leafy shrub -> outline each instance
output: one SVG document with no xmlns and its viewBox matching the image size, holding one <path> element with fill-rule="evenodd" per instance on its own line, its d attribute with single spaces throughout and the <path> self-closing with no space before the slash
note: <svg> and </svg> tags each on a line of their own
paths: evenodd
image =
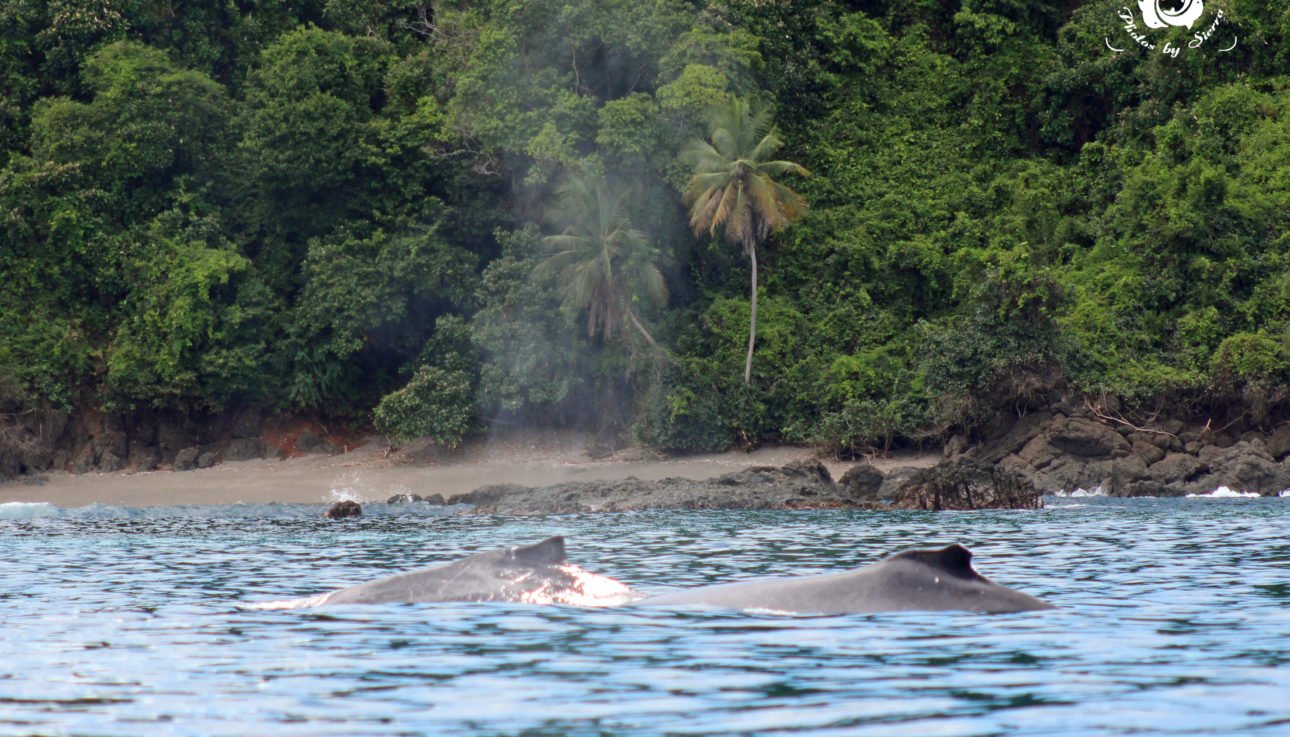
<svg viewBox="0 0 1290 737">
<path fill-rule="evenodd" d="M 439 444 L 455 447 L 462 442 L 470 428 L 473 415 L 473 396 L 470 385 L 470 378 L 465 372 L 432 366 L 421 366 L 406 386 L 383 397 L 374 410 L 373 417 L 377 429 L 402 441 L 418 437 L 427 437 Z"/>
<path fill-rule="evenodd" d="M 433 227 L 413 229 L 395 234 L 360 226 L 339 229 L 329 237 L 312 240 L 303 267 L 306 283 L 291 317 L 292 370 L 287 392 L 291 404 L 308 409 L 326 408 L 330 413 L 356 412 L 372 405 L 380 395 L 394 387 L 398 371 L 422 351 L 436 317 L 469 304 L 475 283 L 473 255 L 444 241 Z"/>
<path fill-rule="evenodd" d="M 811 436 L 812 441 L 823 450 L 845 459 L 855 458 L 867 452 L 888 452 L 899 438 L 912 438 L 918 436 L 928 420 L 927 404 L 917 397 L 898 394 L 893 396 L 861 399 L 849 402 L 838 410 L 825 412 L 816 423 Z"/>
<path fill-rule="evenodd" d="M 1256 423 L 1264 422 L 1274 406 L 1290 400 L 1290 349 L 1285 338 L 1279 341 L 1262 334 L 1238 333 L 1224 339 L 1212 356 L 1209 363 L 1210 383 L 1216 395 L 1243 400 Z"/>
</svg>

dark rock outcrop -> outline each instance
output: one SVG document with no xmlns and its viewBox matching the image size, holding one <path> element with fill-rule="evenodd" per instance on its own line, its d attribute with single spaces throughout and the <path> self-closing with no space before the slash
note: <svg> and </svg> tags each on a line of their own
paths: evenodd
<svg viewBox="0 0 1290 737">
<path fill-rule="evenodd" d="M 1149 466 L 1163 459 L 1166 455 L 1167 449 L 1162 447 L 1143 438 L 1135 438 L 1131 436 L 1132 455 L 1142 460 L 1145 466 Z"/>
<path fill-rule="evenodd" d="M 131 441 L 126 461 L 127 469 L 138 472 L 143 472 L 155 470 L 160 462 L 160 449 L 154 445 L 148 445 L 141 441 Z"/>
<path fill-rule="evenodd" d="M 1257 492 L 1261 494 L 1275 494 L 1290 487 L 1290 468 L 1274 461 L 1261 440 L 1256 439 L 1252 441 L 1241 441 L 1215 454 L 1208 454 L 1210 473 L 1198 480 L 1198 486 L 1207 491 L 1222 486 L 1245 492 Z"/>
<path fill-rule="evenodd" d="M 1145 480 L 1136 480 L 1126 484 L 1122 487 L 1116 489 L 1111 492 L 1112 496 L 1121 497 L 1182 497 L 1187 496 L 1187 488 L 1174 484 L 1166 484 L 1159 481 Z"/>
<path fill-rule="evenodd" d="M 264 445 L 261 440 L 254 438 L 233 438 L 221 452 L 222 461 L 242 461 L 258 459 L 264 456 Z"/>
<path fill-rule="evenodd" d="M 97 460 L 97 454 L 95 448 L 89 444 L 81 448 L 71 460 L 68 469 L 71 473 L 78 474 L 84 474 L 92 471 Z"/>
<path fill-rule="evenodd" d="M 178 451 L 174 459 L 173 466 L 175 471 L 187 471 L 196 469 L 200 451 L 197 447 L 189 447 Z"/>
<path fill-rule="evenodd" d="M 258 439 L 262 437 L 263 415 L 259 408 L 249 407 L 239 411 L 233 416 L 230 426 L 230 435 L 234 440 L 245 439 Z"/>
<path fill-rule="evenodd" d="M 905 483 L 922 469 L 915 467 L 903 466 L 892 469 L 886 473 L 882 484 L 877 493 L 877 501 L 888 505 L 899 496 Z"/>
<path fill-rule="evenodd" d="M 965 481 L 968 491 L 965 500 L 946 492 L 942 506 L 922 503 L 919 490 L 909 486 L 910 479 L 934 469 L 896 469 L 885 476 L 866 464 L 859 465 L 837 485 L 818 461 L 799 461 L 783 467 L 753 467 L 707 480 L 671 479 L 644 481 L 633 478 L 620 481 L 563 483 L 545 487 L 531 488 L 511 484 L 488 486 L 454 498 L 452 502 L 471 505 L 473 513 L 525 514 L 623 511 L 647 509 L 805 509 L 834 508 L 891 509 L 984 508 L 997 502 L 1009 508 L 1033 508 L 1039 505 L 1039 496 L 1023 477 L 984 467 Z M 962 461 L 945 461 L 936 469 L 978 469 L 977 465 Z M 984 487 L 980 478 L 991 479 Z"/>
<path fill-rule="evenodd" d="M 980 464 L 969 460 L 950 460 L 917 472 L 902 486 L 894 504 L 897 508 L 924 510 L 1035 509 L 1042 507 L 1042 494 L 1024 475 L 993 465 Z"/>
<path fill-rule="evenodd" d="M 438 494 L 432 494 L 427 496 L 411 493 L 400 493 L 390 496 L 387 500 L 387 504 L 401 504 L 422 503 L 435 506 L 442 506 L 447 504 L 442 495 Z"/>
<path fill-rule="evenodd" d="M 1112 421 L 1087 409 L 1083 411 L 1067 407 L 1073 415 L 1040 413 L 1019 419 L 1006 433 L 969 451 L 965 457 L 1023 475 L 1045 493 L 1096 488 L 1114 496 L 1177 496 L 1192 493 L 1208 493 L 1223 486 L 1236 490 L 1271 495 L 1290 487 L 1290 424 L 1279 426 L 1275 432 L 1216 430 L 1209 421 L 1186 426 L 1179 420 L 1160 420 L 1139 428 L 1122 421 Z"/>
<path fill-rule="evenodd" d="M 1085 418 L 1070 418 L 1064 422 L 1054 423 L 1046 430 L 1048 442 L 1053 447 L 1070 455 L 1087 458 L 1101 458 L 1122 457 L 1128 455 L 1132 449 L 1131 444 L 1120 433 L 1108 426 Z"/>
<path fill-rule="evenodd" d="M 1283 424 L 1275 429 L 1271 435 L 1266 439 L 1266 447 L 1269 454 L 1274 460 L 1281 461 L 1286 459 L 1290 454 L 1290 424 Z"/>
<path fill-rule="evenodd" d="M 304 429 L 299 434 L 296 439 L 295 445 L 298 450 L 304 453 L 315 454 L 326 454 L 333 455 L 339 453 L 339 449 L 330 443 L 324 438 L 308 429 Z"/>
<path fill-rule="evenodd" d="M 870 463 L 860 463 L 847 470 L 837 482 L 843 492 L 849 499 L 860 502 L 877 501 L 886 475 Z"/>
<path fill-rule="evenodd" d="M 1196 478 L 1207 469 L 1206 465 L 1193 456 L 1182 453 L 1169 453 L 1161 460 L 1151 465 L 1148 469 L 1148 473 L 1150 480 L 1168 484 L 1179 484 L 1188 482 Z"/>
<path fill-rule="evenodd" d="M 999 438 L 988 442 L 967 454 L 973 459 L 982 463 L 996 463 L 1006 457 L 1019 451 L 1047 428 L 1054 424 L 1066 420 L 1063 415 L 1055 415 L 1048 412 L 1038 412 L 1025 415 L 1019 419 Z"/>
<path fill-rule="evenodd" d="M 649 481 L 632 478 L 616 481 L 590 482 L 570 482 L 543 487 L 531 488 L 511 484 L 487 486 L 453 498 L 452 502 L 472 505 L 475 513 L 523 514 L 622 511 L 649 509 L 795 509 L 857 507 L 832 481 L 826 468 L 817 461 L 804 461 L 781 467 L 752 467 L 711 479 L 698 481 L 678 478 Z"/>
<path fill-rule="evenodd" d="M 109 473 L 115 472 L 124 468 L 125 464 L 123 459 L 110 449 L 105 449 L 100 452 L 96 467 L 98 471 Z"/>
</svg>

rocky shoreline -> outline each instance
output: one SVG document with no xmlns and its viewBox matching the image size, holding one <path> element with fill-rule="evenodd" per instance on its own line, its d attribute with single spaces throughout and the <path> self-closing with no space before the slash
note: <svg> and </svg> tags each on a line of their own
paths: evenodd
<svg viewBox="0 0 1290 737">
<path fill-rule="evenodd" d="M 133 472 L 164 470 L 185 471 L 208 468 L 222 462 L 295 457 L 308 454 L 336 455 L 358 445 L 362 440 L 343 430 L 333 430 L 314 419 L 266 417 L 259 409 L 247 408 L 236 412 L 199 417 L 173 413 L 146 411 L 128 415 L 92 412 L 74 416 L 54 410 L 34 411 L 15 417 L 7 417 L 0 427 L 0 479 L 60 470 L 71 474 Z"/>
<path fill-rule="evenodd" d="M 804 461 L 780 467 L 756 467 L 705 481 L 670 479 L 658 481 L 573 482 L 539 487 L 494 484 L 454 498 L 452 502 L 472 505 L 471 512 L 509 514 L 566 513 L 652 509 L 795 509 L 834 508 L 939 510 L 946 509 L 1032 509 L 1042 506 L 1042 495 L 1082 490 L 1118 497 L 1172 497 L 1210 493 L 1221 488 L 1273 497 L 1290 488 L 1290 424 L 1282 424 L 1270 433 L 1248 431 L 1237 435 L 1210 425 L 1169 420 L 1140 426 L 1099 416 L 1092 411 L 1048 411 L 1026 414 L 988 440 L 971 446 L 963 436 L 952 438 L 944 448 L 945 460 L 930 468 L 898 467 L 885 472 L 868 463 L 857 463 L 835 482 L 818 461 Z"/>
<path fill-rule="evenodd" d="M 1208 493 L 1220 488 L 1272 496 L 1290 488 L 1290 421 L 1264 432 L 1213 427 L 1213 423 L 1167 419 L 1137 424 L 1085 407 L 1060 406 L 999 424 L 988 438 L 951 437 L 942 450 L 945 462 L 933 469 L 890 467 L 887 473 L 860 462 L 835 481 L 820 463 L 746 469 L 711 479 L 575 481 L 533 488 L 511 485 L 486 486 L 452 499 L 474 505 L 478 510 L 503 513 L 601 511 L 653 508 L 703 508 L 792 509 L 833 507 L 931 509 L 1035 506 L 1040 495 L 1084 489 L 1114 496 L 1179 496 Z M 215 417 L 198 418 L 143 412 L 125 418 L 100 413 L 73 418 L 53 411 L 8 418 L 0 442 L 0 478 L 24 477 L 35 480 L 46 471 L 115 473 L 206 468 L 221 462 L 343 453 L 361 444 L 364 439 L 333 432 L 316 420 L 268 418 L 253 408 Z"/>
<path fill-rule="evenodd" d="M 755 466 L 701 481 L 677 477 L 654 480 L 579 481 L 532 487 L 513 484 L 493 484 L 452 498 L 450 503 L 464 505 L 466 513 L 511 515 L 616 512 L 661 509 L 739 509 L 744 510 L 863 509 L 873 510 L 1034 509 L 1042 505 L 1042 493 L 1025 479 L 1016 474 L 960 459 L 945 461 L 932 468 L 902 468 L 886 475 L 870 464 L 858 464 L 835 482 L 826 467 L 817 460 L 801 460 L 781 466 Z M 425 498 L 397 494 L 387 502 L 445 504 L 438 495 Z"/>
<path fill-rule="evenodd" d="M 1273 497 L 1290 487 L 1290 423 L 1282 424 L 1269 433 L 1248 431 L 1238 434 L 1204 423 L 1187 424 L 1177 420 L 1165 420 L 1140 426 L 1098 418 L 1095 413 L 1050 411 L 1026 415 L 992 440 L 969 448 L 963 438 L 950 439 L 945 454 L 1018 473 L 1046 493 L 1083 489 L 1121 497 L 1162 497 L 1209 493 L 1221 487 Z"/>
</svg>

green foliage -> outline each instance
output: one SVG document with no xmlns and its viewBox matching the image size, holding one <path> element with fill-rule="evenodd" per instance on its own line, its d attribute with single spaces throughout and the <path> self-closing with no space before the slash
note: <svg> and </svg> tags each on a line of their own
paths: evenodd
<svg viewBox="0 0 1290 737">
<path fill-rule="evenodd" d="M 477 423 L 526 423 L 617 430 L 631 424 L 648 444 L 679 450 L 812 440 L 842 455 L 885 449 L 942 432 L 984 429 L 998 416 L 1089 393 L 1271 425 L 1289 412 L 1290 254 L 1289 15 L 1249 0 L 1223 5 L 1238 46 L 1219 55 L 1210 44 L 1174 58 L 1135 47 L 1116 54 L 1105 43 L 1124 41 L 1118 3 L 990 0 L 842 3 L 831 0 L 652 2 L 317 0 L 287 3 L 185 2 L 182 12 L 155 0 L 0 1 L 0 399 L 11 405 L 214 412 L 248 404 L 373 421 L 397 437 L 426 433 L 451 445 Z M 712 126 L 710 106 L 730 99 L 757 102 Z M 574 207 L 567 182 L 584 182 L 592 207 Z M 791 194 L 782 175 L 813 171 Z M 749 359 L 748 335 L 759 341 L 755 383 Z M 1180 28 L 1158 37 L 1186 44 Z"/>
<path fill-rule="evenodd" d="M 595 352 L 584 332 L 576 329 L 571 315 L 561 309 L 559 295 L 547 285 L 529 278 L 536 265 L 540 242 L 535 228 L 497 235 L 504 252 L 483 270 L 479 288 L 480 307 L 471 324 L 472 339 L 480 354 L 480 393 L 483 417 L 528 420 L 544 417 L 567 422 L 579 416 L 578 401 L 592 392 L 593 380 L 588 374 Z"/>
<path fill-rule="evenodd" d="M 388 390 L 398 369 L 420 353 L 437 316 L 467 306 L 473 296 L 473 256 L 444 242 L 432 228 L 389 235 L 381 229 L 341 228 L 329 237 L 311 241 L 304 266 L 305 285 L 293 312 L 289 334 L 293 364 L 286 397 L 299 408 L 355 412 Z"/>
<path fill-rule="evenodd" d="M 642 321 L 641 311 L 655 308 L 667 301 L 667 289 L 657 265 L 658 253 L 644 232 L 633 227 L 627 209 L 633 194 L 630 190 L 615 191 L 608 182 L 574 177 L 564 183 L 558 193 L 559 199 L 547 219 L 562 232 L 542 238 L 547 254 L 533 272 L 534 279 L 553 280 L 560 294 L 563 308 L 572 315 L 586 314 L 588 335 L 611 339 L 620 334 L 639 334 L 651 347 L 658 348 L 655 340 Z"/>
<path fill-rule="evenodd" d="M 376 429 L 403 441 L 418 437 L 426 437 L 437 443 L 451 447 L 459 446 L 469 430 L 472 414 L 470 378 L 463 372 L 431 366 L 420 366 L 406 386 L 382 398 L 372 413 Z"/>
<path fill-rule="evenodd" d="M 1216 384 L 1220 386 L 1227 381 L 1235 381 L 1272 386 L 1284 386 L 1290 372 L 1290 351 L 1284 340 L 1278 341 L 1263 335 L 1244 333 L 1237 333 L 1224 339 L 1211 358 L 1209 367 Z"/>
<path fill-rule="evenodd" d="M 719 378 L 724 375 L 713 371 L 715 361 L 692 358 L 681 362 L 653 380 L 641 394 L 633 430 L 637 439 L 648 446 L 665 450 L 694 451 L 723 451 L 737 445 L 753 448 L 770 429 L 766 419 L 766 408 L 756 389 L 744 384 Z"/>
<path fill-rule="evenodd" d="M 162 52 L 131 41 L 107 45 L 88 59 L 82 76 L 93 99 L 88 104 L 65 98 L 45 98 L 34 107 L 30 141 L 32 159 L 74 168 L 81 191 L 117 222 L 129 223 L 165 208 L 178 192 L 212 186 L 221 175 L 220 168 L 228 141 L 227 124 L 229 105 L 223 89 L 206 75 L 177 68 Z"/>
<path fill-rule="evenodd" d="M 887 453 L 899 439 L 918 437 L 927 425 L 928 417 L 926 405 L 915 396 L 897 394 L 876 399 L 865 399 L 849 402 L 836 410 L 825 410 L 807 438 L 822 449 L 842 459 L 853 459 L 867 453 Z"/>
<path fill-rule="evenodd" d="M 390 59 L 386 45 L 375 39 L 354 37 L 307 27 L 285 35 L 264 50 L 247 83 L 239 127 L 243 132 L 239 147 L 249 166 L 262 212 L 257 213 L 263 227 L 292 243 L 327 233 L 370 205 L 371 188 L 382 181 L 380 168 L 388 162 L 380 143 L 377 116 L 383 103 L 382 84 Z"/>
<path fill-rule="evenodd" d="M 1209 362 L 1210 385 L 1220 398 L 1240 403 L 1248 412 L 1255 423 L 1264 424 L 1270 419 L 1275 423 L 1277 416 L 1273 411 L 1290 403 L 1290 330 L 1275 338 L 1261 334 L 1237 333 L 1225 338 L 1215 351 Z"/>
<path fill-rule="evenodd" d="M 132 406 L 135 402 L 163 407 L 203 406 L 220 410 L 232 399 L 263 399 L 268 393 L 255 382 L 267 358 L 265 344 L 228 345 L 229 332 L 235 332 L 249 304 L 236 305 L 237 291 L 233 282 L 245 278 L 250 264 L 221 238 L 217 224 L 209 219 L 193 220 L 173 211 L 157 218 L 137 242 L 125 267 L 130 283 L 124 319 L 107 351 L 106 389 L 113 405 Z"/>
</svg>

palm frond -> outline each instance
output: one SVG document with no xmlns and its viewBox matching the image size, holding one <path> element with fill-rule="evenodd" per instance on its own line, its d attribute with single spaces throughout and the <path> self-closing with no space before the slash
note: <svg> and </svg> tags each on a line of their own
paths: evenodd
<svg viewBox="0 0 1290 737">
<path fill-rule="evenodd" d="M 764 161 L 758 163 L 756 167 L 759 171 L 772 177 L 777 177 L 786 174 L 793 174 L 805 177 L 812 176 L 810 171 L 799 164 L 789 161 Z"/>
<path fill-rule="evenodd" d="M 639 317 L 629 311 L 633 300 L 650 306 L 666 301 L 666 286 L 655 261 L 659 255 L 646 232 L 633 226 L 629 212 L 635 196 L 633 190 L 615 187 L 602 178 L 572 177 L 559 186 L 556 199 L 547 214 L 547 220 L 558 232 L 541 239 L 546 256 L 532 271 L 534 279 L 553 279 L 558 282 L 562 308 L 573 313 L 585 313 L 588 335 L 612 339 L 630 322 L 637 329 L 644 330 Z"/>
<path fill-rule="evenodd" d="M 783 142 L 777 134 L 777 130 L 773 128 L 754 144 L 751 151 L 746 158 L 758 165 L 767 160 L 777 151 L 782 147 Z"/>
</svg>

